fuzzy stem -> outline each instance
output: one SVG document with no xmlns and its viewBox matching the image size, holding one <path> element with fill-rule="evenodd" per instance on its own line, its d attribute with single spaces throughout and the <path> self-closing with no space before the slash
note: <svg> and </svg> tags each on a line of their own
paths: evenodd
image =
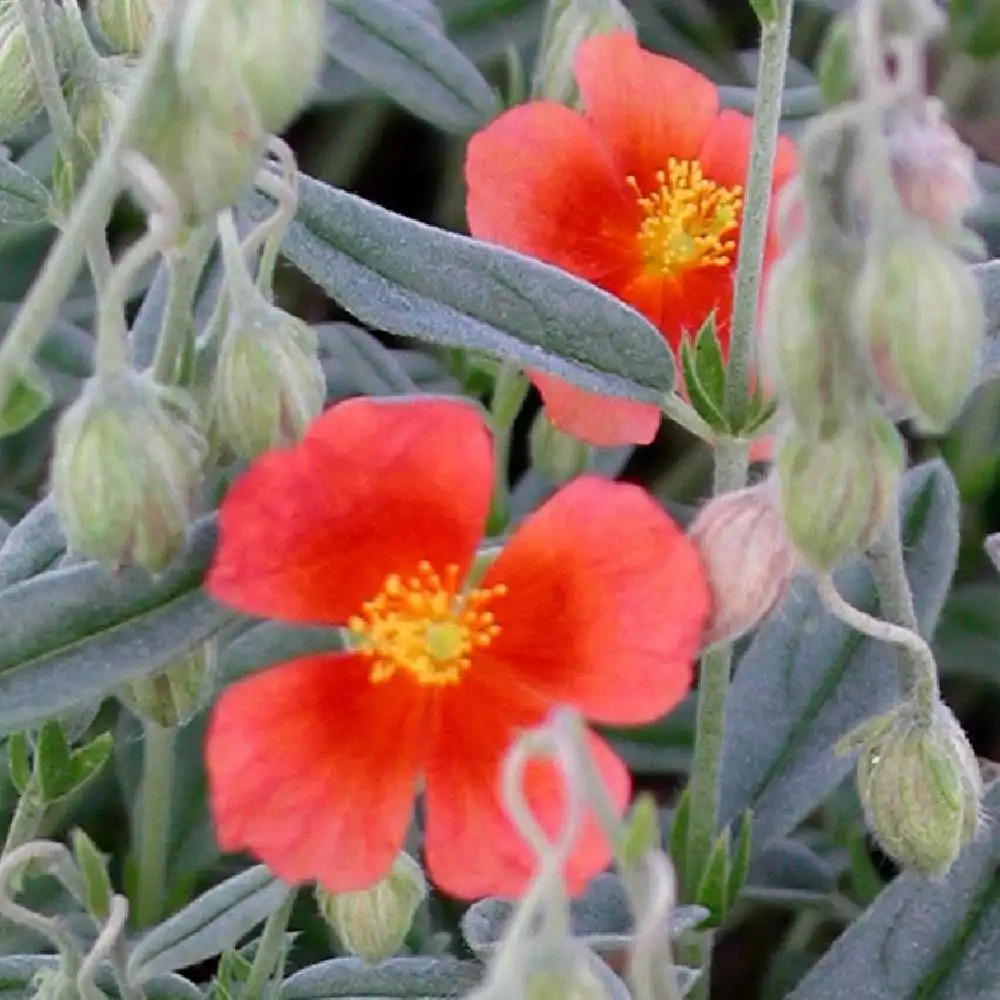
<svg viewBox="0 0 1000 1000">
<path fill-rule="evenodd" d="M 0 407 L 5 405 L 16 378 L 27 366 L 58 313 L 59 308 L 78 272 L 80 263 L 95 232 L 103 230 L 120 187 L 120 155 L 128 146 L 145 115 L 150 98 L 154 95 L 160 68 L 172 36 L 174 17 L 164 16 L 160 20 L 122 115 L 115 125 L 79 196 L 73 212 L 60 238 L 52 249 L 0 346 Z"/>
<path fill-rule="evenodd" d="M 168 850 L 171 821 L 176 729 L 148 721 L 144 724 L 143 769 L 136 817 L 137 837 L 134 853 L 138 865 L 134 914 L 136 926 L 145 927 L 153 925 L 161 918 L 168 889 L 167 880 Z"/>
<path fill-rule="evenodd" d="M 19 797 L 6 837 L 0 857 L 4 857 L 15 849 L 35 838 L 38 834 L 45 819 L 46 809 L 40 798 L 34 779 L 26 788 L 26 792 Z"/>
<path fill-rule="evenodd" d="M 292 911 L 296 896 L 296 890 L 290 889 L 280 906 L 268 917 L 241 995 L 243 1000 L 261 1000 L 268 981 L 274 974 L 282 957 L 286 930 Z"/>
<path fill-rule="evenodd" d="M 660 408 L 664 415 L 681 427 L 702 440 L 710 443 L 715 441 L 716 434 L 705 420 L 686 402 L 674 392 L 664 394 L 660 402 Z"/>
<path fill-rule="evenodd" d="M 881 534 L 869 551 L 869 563 L 879 596 L 882 613 L 911 637 L 906 643 L 898 644 L 900 672 L 908 696 L 912 698 L 921 716 L 929 720 L 939 697 L 939 689 L 936 663 L 928 644 L 921 638 L 905 567 L 898 510 L 884 528 Z"/>
<path fill-rule="evenodd" d="M 764 254 L 771 200 L 771 191 L 791 29 L 793 0 L 778 0 L 778 18 L 762 25 L 760 55 L 751 151 L 745 188 L 733 307 L 725 408 L 739 426 L 748 410 L 751 373 L 754 360 L 755 330 L 763 268 Z"/>
</svg>

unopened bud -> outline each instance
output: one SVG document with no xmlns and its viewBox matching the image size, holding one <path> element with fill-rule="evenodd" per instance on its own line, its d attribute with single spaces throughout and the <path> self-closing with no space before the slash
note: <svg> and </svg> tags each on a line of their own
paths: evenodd
<svg viewBox="0 0 1000 1000">
<path fill-rule="evenodd" d="M 544 29 L 534 76 L 532 91 L 534 97 L 571 105 L 578 103 L 579 92 L 574 73 L 574 60 L 579 44 L 593 36 L 623 31 L 635 34 L 635 20 L 620 0 L 549 0 Z"/>
<path fill-rule="evenodd" d="M 332 894 L 318 886 L 316 893 L 317 903 L 321 914 L 346 950 L 371 963 L 389 957 L 399 950 L 411 928 L 415 913 L 427 894 L 427 883 L 420 866 L 404 852 L 399 854 L 389 874 L 369 889 Z"/>
<path fill-rule="evenodd" d="M 245 103 L 219 96 L 217 103 L 226 100 L 228 115 L 211 114 L 182 93 L 174 69 L 168 63 L 163 68 L 148 111 L 139 123 L 133 147 L 154 165 L 172 190 L 185 222 L 194 223 L 213 217 L 217 212 L 242 200 L 249 191 L 261 163 L 266 144 L 266 135 L 252 110 Z"/>
<path fill-rule="evenodd" d="M 795 573 L 797 564 L 795 551 L 786 534 L 772 482 L 716 496 L 700 511 L 688 532 L 702 555 L 713 597 L 711 615 L 704 637 L 706 645 L 738 638 L 753 629 L 782 600 Z"/>
<path fill-rule="evenodd" d="M 183 726 L 199 711 L 206 706 L 214 691 L 217 674 L 218 655 L 216 642 L 212 640 L 201 644 L 160 673 L 131 682 L 118 692 L 118 697 L 140 720 L 153 723 L 163 728 L 175 728 Z"/>
<path fill-rule="evenodd" d="M 41 111 L 44 104 L 29 50 L 26 30 L 21 20 L 17 4 L 8 3 L 0 7 L 0 139 L 4 139 L 16 133 Z"/>
<path fill-rule="evenodd" d="M 156 20 L 166 7 L 167 0 L 92 0 L 90 8 L 100 32 L 114 50 L 123 54 L 138 55 L 144 51 L 151 37 Z"/>
<path fill-rule="evenodd" d="M 853 301 L 852 327 L 861 347 L 868 350 L 876 377 L 888 398 L 916 417 L 926 430 L 944 432 L 957 416 L 971 388 L 985 332 L 985 318 L 980 288 L 969 266 L 922 227 L 914 227 L 886 244 L 878 244 L 869 254 L 859 278 Z"/>
<path fill-rule="evenodd" d="M 820 572 L 829 572 L 851 551 L 869 545 L 888 518 L 898 497 L 899 482 L 904 464 L 904 450 L 901 438 L 893 425 L 881 416 L 873 416 L 855 421 L 834 438 L 817 442 L 797 428 L 791 428 L 781 443 L 777 460 L 777 469 L 785 529 L 803 561 Z"/>
<path fill-rule="evenodd" d="M 885 852 L 901 865 L 931 876 L 944 875 L 963 847 L 975 837 L 979 827 L 983 788 L 977 759 L 965 735 L 951 711 L 939 701 L 930 724 L 917 718 L 910 703 L 872 724 L 866 738 L 862 736 L 857 772 L 858 789 L 867 822 Z"/>
<path fill-rule="evenodd" d="M 266 132 L 280 132 L 298 115 L 318 80 L 325 54 L 325 5 L 320 0 L 193 0 L 183 18 L 176 59 L 183 91 L 195 103 L 210 113 L 227 116 L 233 95 L 244 94 Z"/>
<path fill-rule="evenodd" d="M 240 457 L 251 458 L 269 449 L 298 442 L 308 425 L 322 411 L 326 389 L 325 377 L 318 355 L 318 341 L 314 330 L 301 320 L 261 300 L 249 306 L 234 302 L 231 321 L 220 348 L 211 391 L 212 433 L 216 442 Z"/>
<path fill-rule="evenodd" d="M 548 418 L 546 411 L 542 408 L 536 416 L 529 433 L 529 447 L 532 466 L 544 475 L 551 483 L 558 485 L 568 482 L 587 470 L 590 463 L 591 449 L 587 443 L 556 428 Z"/>
<path fill-rule="evenodd" d="M 897 109 L 888 121 L 887 138 L 894 181 L 902 203 L 908 212 L 944 229 L 955 229 L 977 198 L 979 193 L 975 177 L 975 156 L 943 118 L 943 105 L 935 99 L 928 99 L 916 109 Z"/>
<path fill-rule="evenodd" d="M 556 952 L 548 960 L 536 955 L 530 962 L 525 974 L 523 1000 L 612 1000 L 611 994 L 594 970 L 593 961 L 582 947 L 569 947 L 566 952 Z"/>
<path fill-rule="evenodd" d="M 848 338 L 842 335 L 824 305 L 822 264 L 814 259 L 805 244 L 798 244 L 776 263 L 768 280 L 763 324 L 765 377 L 773 383 L 777 395 L 790 410 L 800 428 L 815 438 L 829 438 L 851 417 L 865 391 L 864 376 L 859 370 Z"/>
<path fill-rule="evenodd" d="M 829 105 L 836 105 L 854 98 L 857 87 L 857 75 L 855 62 L 857 55 L 857 35 L 854 18 L 847 15 L 842 15 L 832 20 L 823 41 L 817 61 L 817 78 L 824 98 Z"/>
<path fill-rule="evenodd" d="M 52 468 L 52 496 L 71 550 L 112 566 L 135 563 L 154 573 L 164 569 L 184 545 L 207 446 L 197 426 L 194 404 L 183 391 L 158 386 L 137 374 L 92 378 L 76 401 L 65 411 L 57 427 Z"/>
</svg>

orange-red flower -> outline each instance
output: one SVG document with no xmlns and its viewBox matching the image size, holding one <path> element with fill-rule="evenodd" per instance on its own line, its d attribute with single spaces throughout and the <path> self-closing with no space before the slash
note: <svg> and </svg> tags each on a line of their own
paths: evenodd
<svg viewBox="0 0 1000 1000">
<path fill-rule="evenodd" d="M 680 62 L 642 50 L 631 34 L 623 32 L 590 38 L 578 48 L 574 68 L 585 110 L 583 114 L 549 101 L 532 102 L 507 111 L 470 140 L 466 164 L 468 224 L 473 235 L 542 259 L 596 284 L 633 306 L 658 328 L 676 352 L 685 331 L 694 333 L 714 308 L 724 349 L 728 344 L 734 269 L 743 209 L 743 187 L 751 144 L 751 119 L 734 111 L 719 111 L 717 88 L 705 77 Z M 650 442 L 661 417 L 657 406 L 592 395 L 550 375 L 531 373 L 556 427 L 598 446 Z M 774 173 L 774 188 L 780 187 L 796 169 L 794 144 L 781 138 Z M 773 240 L 768 240 L 767 261 L 775 255 Z"/>
<path fill-rule="evenodd" d="M 264 454 L 233 487 L 220 510 L 221 542 L 206 583 L 211 595 L 242 611 L 292 622 L 340 624 L 353 636 L 351 652 L 304 657 L 244 679 L 224 691 L 212 715 L 206 750 L 211 803 L 220 844 L 226 849 L 248 849 L 287 881 L 316 880 L 331 892 L 364 888 L 386 873 L 402 845 L 420 782 L 426 793 L 426 862 L 437 884 L 458 897 L 520 893 L 533 868 L 533 858 L 506 818 L 499 797 L 499 763 L 517 732 L 541 722 L 555 704 L 569 704 L 597 723 L 634 724 L 652 720 L 673 708 L 687 691 L 709 603 L 705 576 L 696 548 L 641 489 L 588 476 L 574 481 L 524 522 L 478 582 L 466 584 L 490 504 L 493 456 L 490 437 L 476 407 L 456 400 L 393 401 L 351 400 L 324 413 L 295 448 Z M 557 773 L 540 765 L 529 771 L 528 795 L 544 827 L 557 831 L 563 806 Z M 591 818 L 566 869 L 576 890 L 608 862 L 608 845 Z M 592 734 L 589 743 L 615 801 L 624 809 L 629 793 L 628 771 L 602 740 Z"/>
</svg>

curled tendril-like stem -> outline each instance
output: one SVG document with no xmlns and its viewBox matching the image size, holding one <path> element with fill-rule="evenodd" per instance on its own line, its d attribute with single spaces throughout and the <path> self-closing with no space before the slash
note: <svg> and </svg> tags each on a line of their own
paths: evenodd
<svg viewBox="0 0 1000 1000">
<path fill-rule="evenodd" d="M 270 297 L 274 270 L 280 245 L 286 231 L 298 210 L 298 167 L 293 151 L 283 140 L 276 136 L 270 136 L 268 142 L 268 150 L 273 158 L 273 164 L 269 163 L 258 172 L 255 183 L 258 188 L 277 202 L 276 211 L 252 231 L 243 244 L 243 252 L 249 261 L 263 247 L 258 272 L 258 286 L 265 295 Z M 275 164 L 279 170 L 277 174 L 270 168 Z"/>
<path fill-rule="evenodd" d="M 117 959 L 128 914 L 128 901 L 122 895 L 115 895 L 111 901 L 108 916 L 93 947 L 84 960 L 77 974 L 76 983 L 83 1000 L 106 1000 L 105 994 L 96 986 L 95 977 L 101 964 L 109 960 L 115 971 L 116 979 L 122 1000 L 139 1000 L 141 994 L 131 988 L 122 972 L 122 963 Z"/>
</svg>

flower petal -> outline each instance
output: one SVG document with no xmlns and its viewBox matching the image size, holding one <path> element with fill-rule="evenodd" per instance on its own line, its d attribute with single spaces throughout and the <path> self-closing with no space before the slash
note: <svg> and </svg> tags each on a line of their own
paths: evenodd
<svg viewBox="0 0 1000 1000">
<path fill-rule="evenodd" d="M 537 858 L 507 816 L 501 797 L 501 771 L 503 758 L 519 730 L 539 724 L 544 718 L 544 705 L 527 692 L 470 676 L 461 686 L 461 697 L 446 697 L 440 701 L 436 740 L 430 746 L 427 766 L 425 854 L 429 872 L 436 885 L 454 897 L 471 899 L 489 896 L 517 897 L 523 893 L 537 866 Z M 526 771 L 525 792 L 539 823 L 554 838 L 564 822 L 565 794 L 560 774 L 553 764 L 533 762 Z M 565 871 L 571 893 L 577 894 L 609 861 L 611 849 L 592 816 L 587 817 Z M 630 783 L 625 765 L 596 737 L 590 734 L 590 744 L 611 796 L 622 812 L 628 800 Z M 479 701 L 469 701 L 474 691 Z"/>
<path fill-rule="evenodd" d="M 474 553 L 489 507 L 492 485 L 492 447 L 485 425 L 475 406 L 455 400 L 429 399 L 418 401 L 355 399 L 332 407 L 312 424 L 303 441 L 293 448 L 267 453 L 256 461 L 228 493 L 220 512 L 221 542 L 207 580 L 208 591 L 219 600 L 245 612 L 292 621 L 343 623 L 379 591 L 388 573 L 411 574 L 421 560 L 429 560 L 438 571 L 451 562 L 464 571 Z"/>
<path fill-rule="evenodd" d="M 516 679 L 551 702 L 569 704 L 594 721 L 615 724 L 636 724 L 654 720 L 674 708 L 691 686 L 692 668 L 709 608 L 709 592 L 698 549 L 642 489 L 586 475 L 563 489 L 524 522 L 486 573 L 481 586 L 507 585 L 507 594 L 492 606 L 501 632 L 477 657 L 494 676 Z"/>
<path fill-rule="evenodd" d="M 214 708 L 206 739 L 206 758 L 211 806 L 219 843 L 226 851 L 247 850 L 289 883 L 316 880 L 332 893 L 367 887 L 387 872 L 402 846 L 412 811 L 423 749 L 426 701 L 414 698 L 414 686 L 402 678 L 373 686 L 368 677 L 370 665 L 361 656 L 350 656 L 313 656 L 292 661 L 244 679 L 225 690 Z"/>
<path fill-rule="evenodd" d="M 662 416 L 656 405 L 588 392 L 559 378 L 535 371 L 530 371 L 532 381 L 541 394 L 551 423 L 559 430 L 598 447 L 612 447 L 629 444 L 648 444 L 654 439 Z"/>
<path fill-rule="evenodd" d="M 617 32 L 590 38 L 582 43 L 577 50 L 574 67 L 587 115 L 614 156 L 622 179 L 633 174 L 643 191 L 652 189 L 656 171 L 665 169 L 670 158 L 693 159 L 703 144 L 718 110 L 718 95 L 715 86 L 703 75 L 681 62 L 643 50 L 630 32 Z"/>
<path fill-rule="evenodd" d="M 467 211 L 470 232 L 477 237 L 538 258 L 598 284 L 620 272 L 632 273 L 641 265 L 635 235 L 641 217 L 622 177 L 617 177 L 590 124 L 580 115 L 563 106 L 548 102 L 534 102 L 508 110 L 469 140 L 465 169 L 468 188 Z"/>
</svg>

